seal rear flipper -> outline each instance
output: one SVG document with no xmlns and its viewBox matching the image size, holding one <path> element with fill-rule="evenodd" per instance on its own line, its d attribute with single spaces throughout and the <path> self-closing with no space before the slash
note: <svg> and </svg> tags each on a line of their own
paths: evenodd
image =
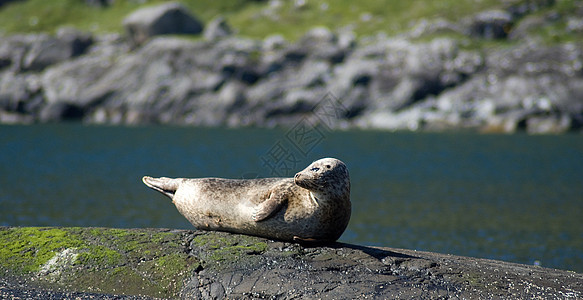
<svg viewBox="0 0 583 300">
<path fill-rule="evenodd" d="M 158 191 L 171 198 L 173 197 L 181 181 L 178 179 L 166 178 L 168 177 L 155 178 L 147 176 L 143 176 L 142 180 L 147 186 L 157 191 Z"/>
</svg>

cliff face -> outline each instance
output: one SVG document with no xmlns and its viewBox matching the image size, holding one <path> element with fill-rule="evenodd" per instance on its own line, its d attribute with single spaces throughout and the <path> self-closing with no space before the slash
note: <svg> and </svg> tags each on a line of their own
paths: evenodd
<svg viewBox="0 0 583 300">
<path fill-rule="evenodd" d="M 467 128 L 489 131 L 513 132 L 521 129 L 533 133 L 552 133 L 579 130 L 583 124 L 583 45 L 579 42 L 548 43 L 531 34 L 545 25 L 566 22 L 568 34 L 583 36 L 578 15 L 567 16 L 551 11 L 543 15 L 517 6 L 506 10 L 486 11 L 455 23 L 442 20 L 421 21 L 408 32 L 392 37 L 381 35 L 357 39 L 349 30 L 333 32 L 325 28 L 314 28 L 293 44 L 276 35 L 257 40 L 234 36 L 224 20 L 213 21 L 206 28 L 204 41 L 158 35 L 158 33 L 184 32 L 169 21 L 189 18 L 183 7 L 163 4 L 163 13 L 148 9 L 146 18 L 131 16 L 127 22 L 127 36 L 95 36 L 65 28 L 55 36 L 43 34 L 6 36 L 0 39 L 0 122 L 9 123 L 50 122 L 66 120 L 79 120 L 90 123 L 123 124 L 158 123 L 209 126 L 290 126 L 306 120 L 333 128 L 377 128 L 391 130 L 441 130 Z M 501 47 L 488 47 L 488 40 L 510 40 Z M 148 24 L 134 24 L 133 19 L 152 21 Z M 177 12 L 182 18 L 168 18 Z M 332 112 L 324 107 L 334 107 Z"/>
<path fill-rule="evenodd" d="M 390 298 L 434 297 L 482 298 L 580 298 L 583 294 L 583 275 L 573 272 L 488 260 L 400 249 L 370 247 L 338 243 L 309 247 L 248 236 L 217 232 L 153 229 L 61 228 L 16 228 L 2 227 L 0 231 L 0 293 L 4 298 L 17 297 L 75 297 L 118 298 L 122 295 L 129 298 L 201 298 L 206 299 L 229 298 L 350 298 L 371 297 Z"/>
</svg>

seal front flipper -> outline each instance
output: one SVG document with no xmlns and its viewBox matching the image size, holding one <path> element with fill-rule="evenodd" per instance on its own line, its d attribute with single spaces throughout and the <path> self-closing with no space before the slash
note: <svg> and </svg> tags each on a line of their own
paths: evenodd
<svg viewBox="0 0 583 300">
<path fill-rule="evenodd" d="M 147 186 L 157 191 L 158 191 L 171 198 L 173 197 L 181 181 L 180 179 L 175 179 L 164 177 L 159 178 L 155 178 L 147 176 L 143 176 L 142 180 Z"/>
<path fill-rule="evenodd" d="M 258 204 L 252 216 L 253 221 L 258 222 L 266 219 L 280 210 L 287 199 L 286 198 L 284 193 L 275 191 L 272 191 L 268 199 L 263 202 Z"/>
</svg>

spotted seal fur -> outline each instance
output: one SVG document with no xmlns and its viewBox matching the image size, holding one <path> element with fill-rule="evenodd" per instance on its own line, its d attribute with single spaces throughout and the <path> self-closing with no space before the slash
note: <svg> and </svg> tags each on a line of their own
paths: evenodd
<svg viewBox="0 0 583 300">
<path fill-rule="evenodd" d="M 291 178 L 233 179 L 211 178 L 156 178 L 144 176 L 142 180 L 149 187 L 171 198 L 180 213 L 198 229 L 223 231 L 246 234 L 287 241 L 331 242 L 337 240 L 347 227 L 351 215 L 350 182 L 347 166 L 341 161 L 334 158 L 324 158 L 314 162 Z"/>
</svg>

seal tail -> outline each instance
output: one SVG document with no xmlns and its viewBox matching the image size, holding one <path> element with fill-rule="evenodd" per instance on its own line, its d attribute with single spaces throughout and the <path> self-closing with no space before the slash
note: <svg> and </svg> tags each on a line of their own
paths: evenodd
<svg viewBox="0 0 583 300">
<path fill-rule="evenodd" d="M 178 188 L 180 181 L 179 179 L 175 179 L 164 177 L 159 178 L 155 178 L 148 176 L 144 176 L 142 179 L 143 183 L 149 187 L 173 199 L 175 193 Z"/>
</svg>

